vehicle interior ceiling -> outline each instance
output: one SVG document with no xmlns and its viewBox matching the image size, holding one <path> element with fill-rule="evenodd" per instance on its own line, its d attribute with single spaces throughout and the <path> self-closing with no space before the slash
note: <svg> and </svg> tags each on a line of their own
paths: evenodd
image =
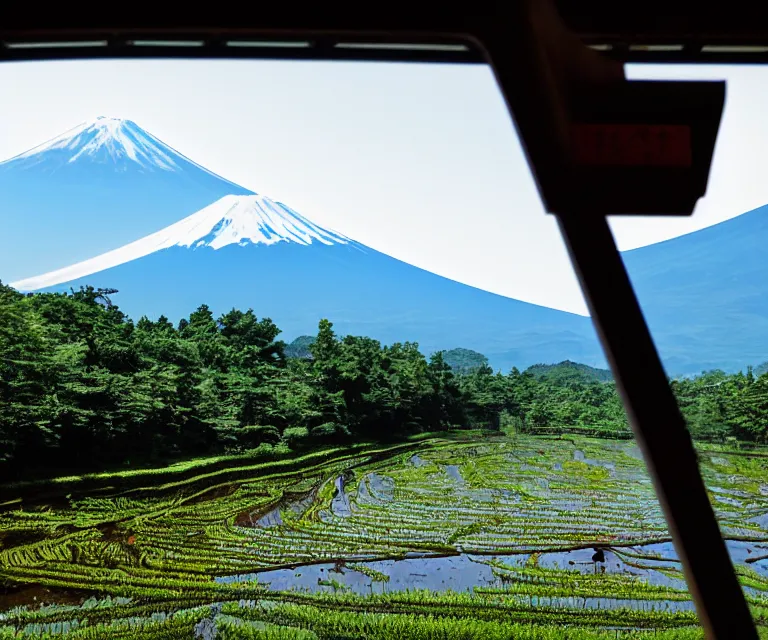
<svg viewBox="0 0 768 640">
<path fill-rule="evenodd" d="M 623 67 L 626 63 L 768 64 L 768 7 L 745 14 L 699 7 L 695 15 L 633 10 L 615 4 L 530 1 L 506 4 L 485 12 L 444 7 L 440 13 L 390 12 L 365 16 L 331 8 L 302 12 L 269 8 L 253 16 L 217 14 L 215 7 L 196 14 L 187 6 L 183 26 L 157 16 L 79 12 L 72 7 L 64 22 L 42 14 L 25 22 L 21 14 L 0 25 L 1 61 L 116 58 L 215 58 L 424 62 L 459 64 L 491 64 L 517 130 L 546 209 L 557 221 L 660 501 L 701 622 L 709 638 L 758 638 L 755 626 L 724 543 L 699 470 L 697 456 L 607 222 L 608 215 L 688 216 L 704 195 L 727 88 L 720 82 L 650 82 L 626 80 Z M 637 141 L 623 141 L 627 149 L 603 156 L 593 150 L 591 136 L 621 129 L 644 140 L 666 127 L 673 133 L 683 127 L 689 143 L 682 162 L 651 151 L 632 157 Z M 300 47 L 283 46 L 285 42 L 302 42 Z M 236 40 L 244 46 L 226 46 Z"/>
</svg>

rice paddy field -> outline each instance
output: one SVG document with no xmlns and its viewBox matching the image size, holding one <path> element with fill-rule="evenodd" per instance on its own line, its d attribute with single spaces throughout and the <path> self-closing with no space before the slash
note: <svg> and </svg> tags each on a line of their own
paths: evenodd
<svg viewBox="0 0 768 640">
<path fill-rule="evenodd" d="M 242 456 L 205 460 L 154 470 L 135 470 L 0 487 L 0 638 L 37 637 L 97 638 L 478 638 L 532 639 L 703 638 L 667 529 L 635 443 L 578 437 L 492 436 L 467 432 L 462 436 L 425 437 L 394 445 L 366 445 L 311 453 L 297 459 L 265 463 Z M 732 557 L 762 637 L 768 637 L 768 452 L 700 445 L 701 466 Z"/>
</svg>

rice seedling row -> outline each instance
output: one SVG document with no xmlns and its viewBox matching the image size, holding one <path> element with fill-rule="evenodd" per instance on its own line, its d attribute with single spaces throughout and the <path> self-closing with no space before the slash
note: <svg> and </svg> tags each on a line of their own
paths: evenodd
<svg viewBox="0 0 768 640">
<path fill-rule="evenodd" d="M 391 446 L 366 446 L 305 456 L 303 466 L 284 461 L 227 467 L 214 460 L 197 475 L 147 472 L 130 474 L 132 488 L 109 491 L 98 480 L 44 503 L 12 499 L 0 515 L 0 638 L 43 633 L 79 637 L 189 637 L 207 625 L 221 637 L 382 637 L 408 627 L 410 638 L 437 632 L 495 635 L 514 631 L 521 638 L 603 638 L 641 630 L 683 633 L 672 637 L 702 637 L 650 480 L 632 442 L 516 435 L 479 442 L 444 436 Z M 768 608 L 767 459 L 708 444 L 700 450 L 703 475 L 761 633 Z M 44 601 L 23 601 L 23 593 L 33 587 L 47 589 Z M 84 593 L 81 606 L 60 602 L 57 594 Z M 78 483 L 69 478 L 60 484 L 67 489 Z"/>
</svg>

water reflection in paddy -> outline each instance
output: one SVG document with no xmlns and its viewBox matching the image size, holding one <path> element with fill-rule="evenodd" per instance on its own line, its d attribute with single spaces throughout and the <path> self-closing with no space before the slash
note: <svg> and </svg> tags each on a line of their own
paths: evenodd
<svg viewBox="0 0 768 640">
<path fill-rule="evenodd" d="M 256 573 L 219 578 L 223 582 L 256 580 L 274 590 L 280 591 L 284 590 L 325 591 L 333 590 L 332 586 L 321 583 L 332 580 L 358 594 L 364 594 L 421 589 L 439 592 L 448 590 L 461 592 L 471 591 L 476 586 L 501 586 L 501 581 L 493 572 L 492 567 L 482 561 L 488 558 L 464 554 L 452 556 L 438 556 L 368 561 L 357 563 L 325 563 L 301 566 L 296 568 L 271 570 Z M 506 563 L 520 565 L 529 557 L 523 555 L 498 557 Z M 373 576 L 362 572 L 368 570 Z M 362 571 L 352 567 L 362 567 Z M 386 575 L 386 581 L 381 580 Z"/>
<path fill-rule="evenodd" d="M 397 559 L 319 563 L 218 578 L 219 582 L 257 581 L 275 591 L 297 590 L 312 592 L 346 590 L 360 595 L 423 589 L 435 592 L 449 591 L 471 592 L 477 587 L 504 587 L 504 582 L 490 564 L 498 563 L 511 568 L 524 566 L 532 557 L 527 553 L 507 555 L 479 555 L 462 553 L 454 556 L 428 556 Z M 672 542 L 665 542 L 639 546 L 603 549 L 604 562 L 593 562 L 595 548 L 588 548 L 557 552 L 543 552 L 535 559 L 539 567 L 581 572 L 631 575 L 652 585 L 685 590 L 686 586 Z M 599 608 L 631 607 L 646 610 L 690 610 L 693 606 L 692 601 L 638 600 L 588 597 L 576 598 L 580 606 Z M 768 553 L 768 546 L 742 541 L 726 541 L 733 562 L 743 565 L 750 556 Z M 574 598 L 546 598 L 548 606 L 573 606 Z M 768 558 L 748 565 L 764 576 L 768 576 Z"/>
</svg>

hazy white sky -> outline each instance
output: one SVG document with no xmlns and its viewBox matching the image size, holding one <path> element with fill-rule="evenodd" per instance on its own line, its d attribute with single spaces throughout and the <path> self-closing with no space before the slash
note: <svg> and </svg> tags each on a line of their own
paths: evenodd
<svg viewBox="0 0 768 640">
<path fill-rule="evenodd" d="M 479 66 L 251 61 L 83 61 L 0 65 L 0 84 L 7 89 L 0 111 L 0 159 L 8 158 L 98 115 L 128 118 L 206 167 L 239 184 L 282 201 L 309 218 L 383 252 L 458 281 L 531 302 L 586 314 L 586 309 L 553 219 L 544 213 L 512 125 L 489 69 Z M 768 202 L 768 185 L 759 153 L 768 136 L 768 89 L 762 84 L 768 73 L 756 67 L 629 67 L 629 77 L 727 78 L 728 97 L 708 195 L 691 220 L 620 220 L 613 223 L 621 249 L 633 248 L 713 224 Z"/>
</svg>

